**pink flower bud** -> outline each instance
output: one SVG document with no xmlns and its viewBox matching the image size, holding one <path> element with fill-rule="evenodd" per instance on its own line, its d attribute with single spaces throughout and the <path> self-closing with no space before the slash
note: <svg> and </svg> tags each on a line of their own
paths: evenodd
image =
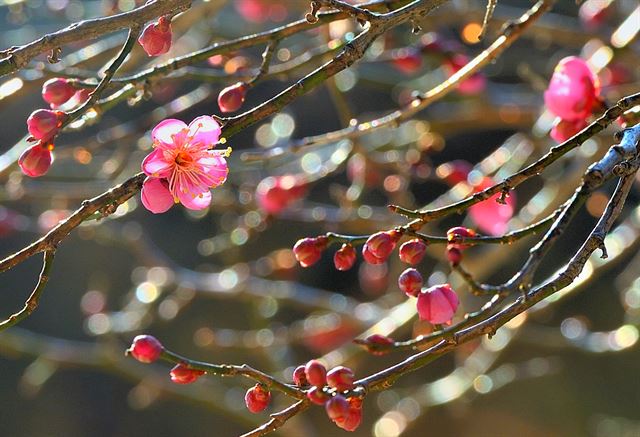
<svg viewBox="0 0 640 437">
<path fill-rule="evenodd" d="M 198 378 L 206 373 L 205 371 L 190 368 L 188 365 L 180 363 L 171 369 L 170 374 L 171 381 L 178 384 L 187 384 L 195 382 Z"/>
<path fill-rule="evenodd" d="M 421 320 L 425 320 L 433 324 L 440 324 L 450 322 L 459 305 L 459 300 L 456 293 L 448 283 L 431 287 L 419 294 L 417 302 L 417 311 Z"/>
<path fill-rule="evenodd" d="M 23 173 L 28 176 L 33 177 L 38 177 L 44 175 L 49 169 L 53 160 L 53 155 L 51 151 L 52 145 L 39 142 L 37 144 L 30 147 L 23 152 L 19 158 L 18 163 Z"/>
<path fill-rule="evenodd" d="M 366 347 L 368 351 L 374 355 L 382 355 L 385 353 L 380 349 L 386 349 L 387 346 L 394 344 L 394 340 L 386 336 L 379 334 L 372 334 L 363 341 L 357 341 L 357 343 L 361 344 Z"/>
<path fill-rule="evenodd" d="M 349 413 L 350 407 L 349 402 L 341 395 L 336 395 L 330 399 L 326 402 L 325 407 L 327 414 L 331 420 L 337 423 L 344 423 Z"/>
<path fill-rule="evenodd" d="M 337 270 L 344 271 L 348 270 L 352 268 L 356 260 L 356 252 L 354 248 L 349 244 L 344 244 L 334 255 L 334 264 Z"/>
<path fill-rule="evenodd" d="M 559 143 L 563 143 L 573 136 L 579 132 L 588 125 L 587 121 L 585 119 L 581 119 L 574 122 L 561 119 L 559 119 L 554 125 L 550 133 L 551 138 Z"/>
<path fill-rule="evenodd" d="M 327 372 L 325 366 L 320 362 L 316 360 L 311 360 L 306 364 L 305 369 L 305 374 L 308 382 L 312 385 L 318 387 L 323 387 L 326 383 L 326 374 Z"/>
<path fill-rule="evenodd" d="M 260 384 L 256 384 L 256 385 L 248 390 L 245 395 L 245 403 L 248 410 L 253 413 L 258 413 L 266 409 L 270 401 L 271 397 L 271 393 L 267 388 Z"/>
<path fill-rule="evenodd" d="M 466 244 L 455 243 L 456 239 L 461 238 L 466 238 L 475 237 L 476 235 L 475 231 L 471 229 L 463 227 L 456 227 L 450 228 L 447 232 L 447 238 L 450 243 L 449 246 L 462 250 L 470 246 Z"/>
<path fill-rule="evenodd" d="M 423 284 L 423 280 L 422 276 L 416 269 L 412 268 L 408 268 L 399 275 L 398 281 L 398 285 L 401 291 L 405 293 L 409 296 L 416 297 L 420 292 L 421 288 Z"/>
<path fill-rule="evenodd" d="M 545 104 L 550 111 L 564 120 L 571 121 L 583 120 L 589 117 L 600 93 L 600 87 L 598 78 L 591 70 L 585 61 L 572 55 L 561 60 L 556 67 L 544 96 Z"/>
<path fill-rule="evenodd" d="M 397 242 L 401 236 L 399 232 L 395 231 L 387 231 L 385 232 L 379 232 L 372 235 L 366 240 L 365 246 L 370 253 L 377 258 L 385 261 L 394 250 Z"/>
<path fill-rule="evenodd" d="M 63 112 L 43 109 L 39 109 L 31 113 L 27 120 L 28 132 L 35 138 L 41 140 L 48 140 L 55 135 L 62 124 L 62 120 L 64 116 Z"/>
<path fill-rule="evenodd" d="M 328 241 L 327 237 L 323 236 L 321 236 L 314 238 L 305 238 L 298 241 L 293 248 L 294 255 L 302 267 L 308 267 L 319 261 L 322 255 L 322 251 L 327 247 Z"/>
<path fill-rule="evenodd" d="M 306 182 L 302 177 L 291 175 L 275 176 L 271 176 L 264 179 L 259 183 L 256 189 L 256 200 L 260 208 L 269 214 L 277 214 L 286 208 L 293 202 L 303 197 L 306 193 Z"/>
<path fill-rule="evenodd" d="M 324 405 L 329 399 L 329 395 L 322 391 L 322 387 L 318 387 L 314 386 L 307 393 L 307 398 L 313 403 L 320 405 Z"/>
<path fill-rule="evenodd" d="M 218 96 L 218 105 L 222 113 L 234 112 L 240 109 L 240 108 L 244 102 L 249 86 L 243 82 L 237 82 L 237 83 L 221 90 Z"/>
<path fill-rule="evenodd" d="M 76 90 L 67 79 L 61 78 L 53 78 L 43 83 L 42 93 L 43 99 L 48 103 L 56 106 L 61 105 L 66 102 L 75 94 Z"/>
<path fill-rule="evenodd" d="M 169 185 L 166 179 L 154 178 L 148 178 L 144 181 L 141 192 L 141 200 L 146 209 L 156 214 L 166 212 L 174 205 L 175 201 L 169 189 Z"/>
<path fill-rule="evenodd" d="M 338 391 L 343 391 L 350 390 L 354 388 L 354 375 L 353 371 L 349 368 L 343 366 L 339 366 L 332 369 L 327 373 L 326 377 L 327 385 L 330 387 L 334 388 Z"/>
<path fill-rule="evenodd" d="M 167 53 L 170 50 L 172 41 L 171 22 L 169 18 L 161 17 L 155 22 L 148 24 L 142 32 L 138 39 L 138 41 L 145 51 L 150 56 L 156 56 Z"/>
<path fill-rule="evenodd" d="M 305 367 L 304 365 L 297 366 L 293 373 L 293 382 L 299 387 L 301 387 L 309 385 L 309 384 L 306 378 Z"/>
<path fill-rule="evenodd" d="M 364 243 L 362 250 L 363 257 L 366 262 L 370 264 L 380 264 L 385 263 L 386 259 L 379 258 L 374 255 L 369 248 L 368 244 Z"/>
<path fill-rule="evenodd" d="M 408 241 L 402 244 L 399 250 L 399 256 L 400 260 L 408 264 L 412 265 L 416 265 L 421 262 L 425 255 L 427 246 L 422 240 L 416 238 Z"/>
<path fill-rule="evenodd" d="M 500 192 L 485 200 L 473 205 L 469 209 L 469 216 L 480 230 L 491 235 L 500 235 L 505 233 L 508 229 L 508 223 L 514 213 L 516 205 L 516 199 L 515 192 L 512 191 L 506 196 L 504 204 L 497 202 L 501 196 Z M 479 192 L 494 185 L 496 182 L 490 177 L 484 176 L 480 182 L 473 187 L 474 192 Z"/>
<path fill-rule="evenodd" d="M 162 345 L 155 337 L 148 335 L 137 335 L 134 339 L 130 348 L 126 350 L 126 355 L 132 355 L 137 360 L 143 363 L 152 363 L 158 359 L 164 349 Z"/>
</svg>

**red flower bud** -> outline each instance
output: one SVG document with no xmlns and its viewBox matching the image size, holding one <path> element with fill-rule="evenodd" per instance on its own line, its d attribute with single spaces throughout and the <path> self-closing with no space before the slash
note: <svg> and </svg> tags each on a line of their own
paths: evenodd
<svg viewBox="0 0 640 437">
<path fill-rule="evenodd" d="M 320 362 L 316 360 L 311 360 L 306 364 L 305 369 L 305 374 L 308 382 L 312 385 L 318 387 L 323 387 L 326 383 L 326 376 L 327 372 L 325 366 Z"/>
<path fill-rule="evenodd" d="M 354 248 L 349 244 L 344 244 L 334 255 L 334 264 L 337 269 L 341 271 L 345 271 L 352 268 L 356 260 L 356 252 Z"/>
<path fill-rule="evenodd" d="M 237 82 L 237 83 L 223 89 L 218 96 L 218 105 L 222 113 L 234 112 L 240 109 L 240 108 L 244 102 L 249 86 L 243 82 Z"/>
<path fill-rule="evenodd" d="M 417 311 L 421 320 L 426 320 L 433 324 L 440 324 L 450 322 L 459 305 L 459 300 L 456 293 L 448 283 L 431 287 L 419 294 L 417 304 Z"/>
<path fill-rule="evenodd" d="M 308 381 L 307 380 L 305 370 L 305 365 L 301 365 L 297 367 L 296 368 L 293 373 L 293 381 L 297 386 L 301 387 L 309 385 Z"/>
<path fill-rule="evenodd" d="M 336 395 L 327 401 L 325 405 L 326 412 L 330 419 L 338 424 L 344 423 L 348 416 L 350 408 L 349 402 L 341 395 Z"/>
<path fill-rule="evenodd" d="M 156 361 L 159 357 L 164 349 L 162 345 L 155 337 L 148 335 L 139 335 L 134 338 L 131 347 L 124 353 L 127 355 L 132 355 L 137 360 L 143 363 L 150 363 Z"/>
<path fill-rule="evenodd" d="M 386 259 L 379 258 L 374 255 L 370 250 L 368 244 L 364 243 L 362 250 L 363 257 L 366 262 L 370 264 L 380 264 L 385 263 Z"/>
<path fill-rule="evenodd" d="M 248 390 L 245 395 L 245 403 L 248 410 L 253 413 L 258 413 L 266 409 L 270 401 L 271 397 L 271 393 L 267 388 L 260 384 L 256 384 L 256 385 Z"/>
<path fill-rule="evenodd" d="M 178 384 L 187 384 L 195 382 L 198 378 L 206 373 L 206 372 L 188 367 L 188 365 L 180 363 L 171 369 L 170 374 L 171 381 Z"/>
<path fill-rule="evenodd" d="M 319 261 L 323 250 L 327 247 L 328 241 L 327 237 L 323 236 L 320 236 L 315 238 L 305 238 L 298 241 L 293 248 L 294 255 L 302 267 L 308 267 Z"/>
<path fill-rule="evenodd" d="M 412 265 L 416 265 L 421 262 L 425 255 L 427 246 L 422 240 L 416 238 L 406 242 L 402 244 L 399 250 L 399 256 L 400 260 L 408 264 Z"/>
<path fill-rule="evenodd" d="M 150 56 L 156 56 L 167 53 L 170 50 L 172 41 L 171 22 L 169 18 L 161 17 L 155 22 L 151 23 L 145 27 L 138 39 L 138 41 L 145 51 Z"/>
<path fill-rule="evenodd" d="M 350 398 L 349 401 L 350 405 L 349 412 L 346 418 L 343 423 L 336 422 L 336 425 L 347 431 L 353 432 L 358 428 L 361 423 L 362 419 L 362 414 L 361 401 L 359 398 Z M 355 399 L 359 402 L 351 402 Z"/>
<path fill-rule="evenodd" d="M 396 231 L 387 231 L 385 232 L 379 232 L 370 236 L 365 244 L 367 250 L 375 257 L 384 261 L 388 258 L 395 248 L 397 242 L 402 234 Z"/>
<path fill-rule="evenodd" d="M 27 120 L 28 131 L 34 138 L 45 141 L 56 135 L 58 130 L 62 124 L 62 119 L 64 115 L 62 112 L 43 109 L 39 109 L 31 113 Z"/>
<path fill-rule="evenodd" d="M 75 94 L 76 90 L 67 79 L 61 78 L 53 78 L 43 83 L 42 93 L 43 99 L 48 103 L 56 106 L 64 104 L 66 102 Z"/>
<path fill-rule="evenodd" d="M 256 189 L 256 200 L 260 208 L 269 214 L 277 214 L 286 208 L 293 202 L 303 197 L 306 193 L 306 182 L 302 177 L 291 175 L 268 177 L 262 180 L 258 185 Z"/>
<path fill-rule="evenodd" d="M 401 291 L 405 293 L 409 296 L 416 297 L 420 292 L 423 284 L 423 280 L 422 276 L 416 269 L 412 268 L 408 268 L 399 275 L 398 281 L 398 285 Z"/>
<path fill-rule="evenodd" d="M 338 391 L 343 391 L 350 390 L 354 388 L 354 375 L 353 371 L 349 368 L 342 366 L 338 366 L 329 371 L 326 375 L 326 379 L 328 386 L 334 388 Z"/>
<path fill-rule="evenodd" d="M 32 146 L 24 151 L 19 158 L 18 163 L 23 173 L 28 176 L 33 177 L 38 177 L 44 175 L 49 169 L 53 160 L 53 156 L 49 145 L 38 142 L 36 145 Z"/>
</svg>

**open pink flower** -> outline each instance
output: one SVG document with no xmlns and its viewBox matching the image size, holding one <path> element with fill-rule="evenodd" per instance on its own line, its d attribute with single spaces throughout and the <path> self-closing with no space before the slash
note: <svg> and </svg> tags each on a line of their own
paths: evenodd
<svg viewBox="0 0 640 437">
<path fill-rule="evenodd" d="M 152 137 L 154 149 L 143 161 L 142 170 L 148 177 L 143 185 L 142 194 L 143 204 L 151 211 L 156 213 L 168 210 L 168 199 L 170 195 L 175 203 L 179 202 L 189 209 L 200 210 L 208 207 L 211 201 L 210 189 L 218 186 L 225 182 L 228 170 L 225 158 L 229 151 L 208 150 L 217 144 L 221 131 L 220 126 L 211 116 L 200 116 L 192 121 L 188 126 L 180 120 L 168 119 L 161 122 L 152 130 Z"/>
<path fill-rule="evenodd" d="M 550 111 L 564 120 L 571 121 L 583 120 L 589 117 L 600 93 L 600 87 L 599 80 L 584 60 L 574 56 L 570 56 L 562 59 L 556 67 L 544 96 L 545 104 Z"/>
</svg>

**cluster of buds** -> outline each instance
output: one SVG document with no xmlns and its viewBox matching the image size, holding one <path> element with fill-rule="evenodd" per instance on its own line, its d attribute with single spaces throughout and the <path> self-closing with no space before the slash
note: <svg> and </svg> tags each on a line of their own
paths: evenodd
<svg viewBox="0 0 640 437">
<path fill-rule="evenodd" d="M 343 366 L 339 366 L 328 371 L 322 363 L 316 360 L 311 360 L 305 365 L 298 366 L 294 371 L 293 380 L 296 385 L 302 388 L 310 386 L 306 393 L 309 400 L 318 405 L 324 405 L 328 417 L 339 427 L 348 431 L 354 431 L 360 425 L 362 418 L 362 400 L 357 397 L 345 397 L 342 393 L 355 389 L 353 370 Z"/>
<path fill-rule="evenodd" d="M 587 120 L 596 108 L 602 105 L 600 98 L 600 86 L 599 79 L 584 60 L 574 56 L 570 56 L 562 59 L 555 68 L 547 89 L 544 94 L 545 105 L 549 111 L 559 117 L 551 132 L 551 137 L 558 142 L 565 141 L 587 126 Z"/>
<path fill-rule="evenodd" d="M 130 347 L 126 350 L 125 354 L 131 356 L 140 362 L 145 363 L 152 363 L 158 360 L 164 351 L 164 347 L 155 337 L 148 335 L 139 335 L 134 338 Z M 179 384 L 187 384 L 195 382 L 198 378 L 207 372 L 201 370 L 192 368 L 187 363 L 179 363 L 170 370 L 170 378 L 172 382 Z"/>
<path fill-rule="evenodd" d="M 302 176 L 288 175 L 283 176 L 271 176 L 264 179 L 257 185 L 255 197 L 259 208 L 268 214 L 273 215 L 277 214 L 284 210 L 292 203 L 306 196 L 307 186 L 306 180 Z"/>
<path fill-rule="evenodd" d="M 162 16 L 158 20 L 147 25 L 139 36 L 138 41 L 148 56 L 156 56 L 167 53 L 170 50 L 172 42 L 171 19 L 168 17 Z"/>
<path fill-rule="evenodd" d="M 36 144 L 30 147 L 23 152 L 19 158 L 18 163 L 23 173 L 29 176 L 34 177 L 42 176 L 48 171 L 53 161 L 53 139 L 57 134 L 63 123 L 66 117 L 65 113 L 61 111 L 45 109 L 39 109 L 30 114 L 27 120 L 27 127 L 30 134 L 29 141 L 36 141 Z"/>
<path fill-rule="evenodd" d="M 467 244 L 458 243 L 457 240 L 464 238 L 472 238 L 476 236 L 476 232 L 471 229 L 463 227 L 455 227 L 447 230 L 447 238 L 448 242 L 446 249 L 446 257 L 453 266 L 457 266 L 462 260 L 462 251 L 470 246 Z"/>
</svg>

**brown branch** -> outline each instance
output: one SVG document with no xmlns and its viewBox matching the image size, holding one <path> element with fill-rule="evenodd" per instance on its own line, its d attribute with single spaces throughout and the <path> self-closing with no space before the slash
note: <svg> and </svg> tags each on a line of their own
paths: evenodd
<svg viewBox="0 0 640 437">
<path fill-rule="evenodd" d="M 304 399 L 277 413 L 270 415 L 271 419 L 266 423 L 255 429 L 245 434 L 239 437 L 260 437 L 278 429 L 286 423 L 289 419 L 310 407 L 310 402 Z"/>
<path fill-rule="evenodd" d="M 28 44 L 17 47 L 12 47 L 0 53 L 3 57 L 0 61 L 0 77 L 15 72 L 23 67 L 32 59 L 40 54 L 57 49 L 66 44 L 82 40 L 94 39 L 108 33 L 140 26 L 157 17 L 170 14 L 174 14 L 187 10 L 191 5 L 191 0 L 156 0 L 147 3 L 131 11 L 111 16 L 75 23 L 54 33 L 46 35 Z"/>
</svg>

